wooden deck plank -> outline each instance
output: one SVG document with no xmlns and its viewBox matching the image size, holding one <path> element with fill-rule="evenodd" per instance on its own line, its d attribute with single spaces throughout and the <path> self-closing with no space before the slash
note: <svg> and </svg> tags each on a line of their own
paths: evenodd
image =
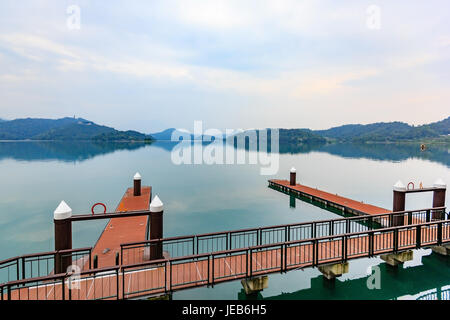
<svg viewBox="0 0 450 320">
<path fill-rule="evenodd" d="M 107 224 L 94 247 L 92 253 L 92 257 L 98 255 L 98 268 L 110 267 L 115 265 L 115 256 L 118 251 L 120 255 L 120 244 L 128 242 L 132 242 L 145 241 L 147 232 L 148 216 L 137 216 L 135 217 L 113 218 Z M 116 212 L 123 212 L 141 210 L 148 210 L 151 199 L 151 187 L 143 186 L 141 189 L 141 196 L 133 196 L 133 188 L 128 188 L 117 207 Z M 136 260 L 139 258 L 137 256 L 132 263 L 141 262 Z M 131 263 L 128 260 L 123 263 Z"/>
</svg>

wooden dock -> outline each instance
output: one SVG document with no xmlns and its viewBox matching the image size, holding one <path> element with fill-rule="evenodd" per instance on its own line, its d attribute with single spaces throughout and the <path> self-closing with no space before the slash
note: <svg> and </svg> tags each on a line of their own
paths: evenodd
<svg viewBox="0 0 450 320">
<path fill-rule="evenodd" d="M 98 255 L 98 268 L 110 267 L 116 264 L 115 258 L 117 253 L 120 253 L 120 244 L 128 242 L 146 241 L 149 228 L 149 216 L 137 216 L 133 217 L 127 217 L 110 219 L 95 245 L 92 252 L 92 256 Z M 133 196 L 133 188 L 128 188 L 125 193 L 116 209 L 116 212 L 127 212 L 141 210 L 148 210 L 151 199 L 152 187 L 143 186 L 141 196 Z M 122 262 L 126 264 L 127 260 Z"/>
<path fill-rule="evenodd" d="M 231 238 L 240 235 L 249 239 L 255 230 L 236 230 L 232 233 L 228 232 L 226 250 L 213 250 L 199 254 L 199 238 L 223 239 L 224 235 L 211 234 L 163 239 L 158 233 L 160 237 L 147 241 L 149 229 L 149 215 L 162 212 L 162 202 L 159 209 L 157 196 L 150 207 L 152 188 L 143 186 L 141 195 L 133 195 L 133 188 L 127 189 L 117 208 L 115 213 L 103 215 L 105 219 L 111 217 L 89 256 L 98 256 L 98 266 L 92 269 L 86 268 L 79 274 L 63 273 L 8 282 L 0 286 L 2 299 L 19 300 L 60 300 L 123 299 L 165 294 L 178 290 L 210 285 L 240 279 L 246 279 L 267 274 L 305 268 L 344 263 L 350 260 L 389 254 L 396 255 L 401 252 L 450 244 L 450 221 L 444 217 L 442 220 L 429 219 L 433 210 L 438 209 L 445 212 L 445 208 L 437 208 L 425 209 L 428 219 L 412 216 L 413 211 L 392 213 L 385 209 L 298 184 L 291 186 L 288 181 L 270 179 L 269 184 L 286 192 L 306 196 L 344 210 L 369 217 L 335 219 L 340 222 L 335 225 L 334 220 L 327 220 L 325 224 L 317 222 L 301 224 L 304 230 L 311 230 L 311 235 L 302 239 L 292 240 L 288 231 L 293 225 L 258 228 L 256 235 L 261 240 L 262 231 L 277 234 L 282 231 L 287 232 L 284 239 L 275 238 L 269 243 L 247 244 L 243 247 L 231 248 Z M 197 236 L 197 254 L 192 251 L 177 257 L 166 256 L 150 261 L 145 250 L 152 241 L 162 248 L 165 240 L 169 244 L 183 246 L 191 240 L 193 245 Z M 376 229 L 364 228 L 359 231 L 351 231 L 351 220 L 360 219 L 371 219 L 383 221 L 389 221 L 392 216 L 400 214 L 404 225 Z M 121 245 L 132 242 L 137 249 L 138 258 L 129 259 L 127 255 L 120 257 L 118 266 L 116 259 L 117 253 L 121 254 Z M 74 221 L 101 218 L 99 214 L 94 216 L 74 216 L 70 218 Z M 316 235 L 317 223 L 322 228 L 328 225 L 327 234 Z M 346 226 L 345 230 L 334 235 L 337 225 Z M 5 262 L 6 267 L 20 264 L 16 262 Z M 140 242 L 147 245 L 135 246 Z M 419 213 L 424 210 L 415 210 Z"/>
<path fill-rule="evenodd" d="M 284 191 L 290 192 L 298 195 L 306 197 L 311 199 L 342 210 L 345 212 L 357 215 L 372 215 L 391 212 L 390 210 L 344 197 L 321 190 L 303 185 L 297 183 L 295 186 L 291 185 L 289 181 L 285 180 L 275 180 L 269 180 L 269 185 L 275 187 L 279 188 Z"/>
<path fill-rule="evenodd" d="M 332 237 L 320 240 L 285 243 L 258 248 L 239 250 L 231 250 L 221 255 L 201 255 L 187 259 L 174 259 L 171 263 L 166 260 L 150 262 L 103 271 L 94 276 L 85 275 L 74 281 L 76 287 L 69 293 L 68 285 L 64 285 L 62 281 L 49 281 L 38 286 L 20 287 L 11 293 L 11 300 L 53 300 L 70 299 L 74 300 L 111 299 L 133 298 L 141 296 L 159 294 L 190 288 L 208 285 L 276 272 L 280 272 L 342 262 L 355 259 L 408 250 L 435 245 L 439 242 L 438 235 L 446 242 L 450 242 L 450 225 L 448 221 L 441 223 L 440 232 L 437 224 L 426 224 L 420 228 L 414 227 L 402 229 L 397 228 L 386 232 L 361 234 L 351 237 Z M 416 235 L 420 229 L 421 236 Z"/>
</svg>

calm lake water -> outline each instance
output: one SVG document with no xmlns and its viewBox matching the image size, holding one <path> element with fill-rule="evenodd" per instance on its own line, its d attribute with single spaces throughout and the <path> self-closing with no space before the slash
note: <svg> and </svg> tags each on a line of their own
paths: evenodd
<svg viewBox="0 0 450 320">
<path fill-rule="evenodd" d="M 419 146 L 373 145 L 280 146 L 279 171 L 273 176 L 260 176 L 260 166 L 256 164 L 224 165 L 174 165 L 171 159 L 172 142 L 158 142 L 150 145 L 115 143 L 98 144 L 83 142 L 74 143 L 52 142 L 0 142 L 0 260 L 21 254 L 53 250 L 53 211 L 62 199 L 73 209 L 74 214 L 88 213 L 95 202 L 104 202 L 110 212 L 114 210 L 127 187 L 131 186 L 133 176 L 138 170 L 143 178 L 143 184 L 153 186 L 153 195 L 158 195 L 164 203 L 164 236 L 172 236 L 336 218 L 340 216 L 297 199 L 295 208 L 290 207 L 288 196 L 268 188 L 267 179 L 278 178 L 287 179 L 292 166 L 297 167 L 297 180 L 303 184 L 390 209 L 392 205 L 392 185 L 398 180 L 429 186 L 439 178 L 450 183 L 450 158 L 448 149 L 432 147 L 421 153 Z M 397 270 L 390 270 L 380 258 L 362 259 L 350 262 L 350 272 L 337 279 L 333 286 L 326 283 L 318 270 L 312 268 L 280 274 L 269 275 L 269 287 L 260 294 L 260 299 L 413 299 L 438 296 L 449 299 L 450 285 L 450 259 L 438 256 L 427 249 L 414 251 L 414 260 L 406 263 Z M 173 299 L 244 299 L 240 281 L 217 285 L 213 288 L 199 288 L 174 293 Z M 73 227 L 73 247 L 93 246 L 106 222 L 76 222 Z M 427 208 L 432 205 L 432 193 L 422 195 L 408 194 L 406 205 L 407 209 Z M 366 284 L 372 266 L 379 266 L 381 271 L 381 289 L 369 290 Z"/>
</svg>

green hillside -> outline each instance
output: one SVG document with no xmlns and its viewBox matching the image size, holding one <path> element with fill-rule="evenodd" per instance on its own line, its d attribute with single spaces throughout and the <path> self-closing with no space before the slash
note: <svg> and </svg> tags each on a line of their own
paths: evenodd
<svg viewBox="0 0 450 320">
<path fill-rule="evenodd" d="M 25 119 L 17 119 L 0 123 L 0 140 L 86 140 L 109 141 L 147 141 L 152 140 L 151 136 L 134 131 L 119 131 L 113 128 L 96 124 L 97 123 L 80 118 L 65 118 L 53 120 L 54 119 L 39 119 L 27 118 Z"/>
<path fill-rule="evenodd" d="M 339 127 L 335 127 L 327 130 L 318 130 L 313 132 L 319 135 L 326 138 L 343 142 L 393 142 L 424 139 L 427 138 L 436 138 L 441 136 L 450 134 L 450 117 L 449 117 L 441 121 L 425 125 L 417 126 L 411 126 L 405 123 L 399 122 L 381 123 L 377 123 L 365 125 L 357 124 L 344 125 Z"/>
</svg>

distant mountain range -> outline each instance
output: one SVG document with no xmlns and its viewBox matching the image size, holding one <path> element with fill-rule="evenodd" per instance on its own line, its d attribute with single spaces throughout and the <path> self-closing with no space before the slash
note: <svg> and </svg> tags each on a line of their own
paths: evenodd
<svg viewBox="0 0 450 320">
<path fill-rule="evenodd" d="M 67 117 L 59 119 L 42 119 L 32 118 L 9 120 L 0 119 L 0 140 L 53 140 L 57 141 L 66 140 L 111 141 L 138 141 L 171 140 L 172 135 L 184 136 L 188 135 L 191 140 L 211 140 L 211 136 L 194 137 L 193 133 L 188 133 L 182 130 L 173 128 L 167 129 L 161 132 L 146 134 L 135 131 L 120 131 L 110 127 L 104 126 L 82 118 L 71 118 Z M 419 126 L 414 126 L 401 122 L 377 123 L 364 125 L 358 124 L 350 124 L 323 130 L 297 129 L 279 129 L 280 144 L 298 145 L 307 144 L 323 144 L 336 142 L 355 143 L 378 142 L 392 142 L 413 141 L 441 138 L 446 142 L 450 142 L 450 116 L 441 121 Z M 234 134 L 235 137 L 250 134 L 249 130 Z M 256 130 L 258 138 L 260 130 Z"/>
<path fill-rule="evenodd" d="M 99 125 L 91 121 L 80 118 L 66 118 L 57 119 L 40 119 L 34 118 L 18 119 L 7 121 L 0 121 L 0 140 L 77 140 L 100 141 L 152 141 L 151 136 L 135 131 L 120 131 L 110 127 Z"/>
<path fill-rule="evenodd" d="M 437 122 L 419 126 L 411 126 L 408 124 L 400 122 L 379 123 L 369 124 L 368 125 L 354 124 L 346 125 L 325 130 L 319 130 L 313 132 L 325 138 L 336 140 L 340 142 L 386 142 L 406 140 L 414 140 L 426 138 L 435 138 L 441 136 L 446 136 L 450 134 L 450 116 L 445 119 Z"/>
<path fill-rule="evenodd" d="M 445 119 L 437 122 L 419 126 L 412 126 L 406 123 L 400 122 L 376 123 L 364 125 L 358 124 L 352 124 L 335 127 L 325 130 L 295 129 L 279 129 L 279 133 L 280 145 L 284 143 L 292 145 L 301 144 L 324 144 L 329 142 L 350 143 L 355 143 L 384 142 L 382 143 L 409 141 L 416 141 L 426 139 L 432 139 L 444 136 L 445 142 L 450 142 L 450 116 Z M 235 136 L 249 135 L 251 130 L 247 130 L 237 134 Z M 260 130 L 256 130 L 258 138 Z M 267 139 L 270 140 L 269 134 Z"/>
</svg>

